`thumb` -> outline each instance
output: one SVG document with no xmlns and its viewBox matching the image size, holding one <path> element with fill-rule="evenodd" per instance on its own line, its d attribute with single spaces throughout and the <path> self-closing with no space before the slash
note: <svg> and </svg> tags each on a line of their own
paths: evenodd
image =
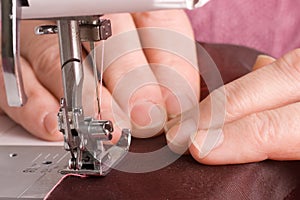
<svg viewBox="0 0 300 200">
<path fill-rule="evenodd" d="M 190 147 L 190 152 L 197 161 L 208 164 L 231 164 L 253 162 L 261 161 L 266 159 L 281 160 L 296 160 L 300 159 L 300 151 L 299 147 L 300 143 L 300 137 L 299 133 L 300 107 L 300 103 L 296 103 L 290 105 L 275 109 L 253 114 L 231 123 L 225 124 L 221 129 L 201 130 L 192 136 L 191 135 L 192 144 Z M 219 136 L 212 145 L 206 142 L 207 138 L 212 138 L 212 135 L 217 133 Z"/>
<path fill-rule="evenodd" d="M 28 62 L 21 57 L 22 72 L 24 83 L 25 92 L 28 98 L 26 104 L 22 107 L 18 108 L 14 107 L 8 107 L 5 95 L 0 95 L 0 108 L 11 118 L 17 123 L 24 127 L 28 131 L 34 135 L 42 139 L 49 140 L 53 141 L 62 140 L 63 138 L 62 134 L 58 131 L 57 120 L 57 114 L 59 107 L 58 101 L 56 99 L 48 90 L 43 87 L 37 79 Z M 0 91 L 5 91 L 3 83 L 3 77 L 0 71 Z"/>
</svg>

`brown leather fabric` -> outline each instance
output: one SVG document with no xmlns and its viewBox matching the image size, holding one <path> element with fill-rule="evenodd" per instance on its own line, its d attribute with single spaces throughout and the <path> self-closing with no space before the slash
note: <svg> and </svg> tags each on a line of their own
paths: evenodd
<svg viewBox="0 0 300 200">
<path fill-rule="evenodd" d="M 137 199 L 286 199 L 288 200 L 300 198 L 300 161 L 281 162 L 277 161 L 267 161 L 256 163 L 238 165 L 216 166 L 209 166 L 200 164 L 193 160 L 191 156 L 187 155 L 181 157 L 170 165 L 162 169 L 148 173 L 127 173 L 114 170 L 104 178 L 95 177 L 83 178 L 70 176 L 66 178 L 53 190 L 47 199 Z M 203 44 L 205 48 L 214 59 L 221 73 L 223 79 L 225 83 L 235 79 L 249 72 L 256 58 L 258 52 L 246 48 L 235 46 L 211 44 Z M 163 136 L 149 139 L 134 139 L 131 148 L 131 152 L 147 152 L 156 150 L 165 145 L 165 140 Z M 208 94 L 205 84 L 203 82 L 201 86 L 202 94 L 202 98 Z M 211 76 L 210 72 L 207 68 L 202 73 L 206 76 Z M 215 83 L 214 88 L 218 87 L 220 83 Z M 205 64 L 200 61 L 200 65 Z M 126 163 L 126 159 L 122 163 Z"/>
</svg>

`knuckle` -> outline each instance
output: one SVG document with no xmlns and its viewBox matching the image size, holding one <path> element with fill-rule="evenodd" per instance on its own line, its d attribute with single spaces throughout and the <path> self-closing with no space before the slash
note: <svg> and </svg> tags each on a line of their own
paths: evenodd
<svg viewBox="0 0 300 200">
<path fill-rule="evenodd" d="M 226 121 L 229 122 L 236 119 L 238 117 L 242 115 L 244 110 L 246 100 L 243 98 L 247 97 L 247 95 L 243 95 L 244 93 L 243 85 L 238 81 L 237 81 L 233 84 L 229 84 L 225 85 L 226 106 Z M 240 92 L 235 92 L 238 91 Z"/>
<path fill-rule="evenodd" d="M 253 131 L 254 141 L 256 142 L 257 148 L 262 150 L 265 152 L 269 152 L 268 148 L 269 146 L 273 146 L 273 144 L 276 144 L 277 137 L 276 136 L 276 132 L 278 124 L 279 123 L 277 118 L 275 112 L 264 112 L 262 113 L 253 114 L 252 116 L 253 123 Z"/>
<path fill-rule="evenodd" d="M 297 84 L 300 80 L 300 48 L 292 51 L 284 56 L 276 62 L 278 68 L 285 74 L 290 78 L 292 78 L 292 80 L 296 80 L 298 82 L 296 82 Z"/>
<path fill-rule="evenodd" d="M 222 87 L 218 89 L 213 91 L 210 95 L 209 97 L 210 103 L 210 113 L 212 118 L 210 122 L 211 122 L 219 124 L 221 122 L 225 122 L 226 120 L 226 104 L 227 102 L 226 97 L 226 93 L 224 87 Z M 219 121 L 220 120 L 222 121 Z"/>
<path fill-rule="evenodd" d="M 33 67 L 36 72 L 43 73 L 43 74 L 46 73 L 47 74 L 53 70 L 55 70 L 56 65 L 57 66 L 60 66 L 60 54 L 58 49 L 57 46 L 51 46 L 53 47 L 49 47 L 40 53 L 40 57 L 39 55 L 37 59 L 36 58 L 33 64 Z"/>
</svg>

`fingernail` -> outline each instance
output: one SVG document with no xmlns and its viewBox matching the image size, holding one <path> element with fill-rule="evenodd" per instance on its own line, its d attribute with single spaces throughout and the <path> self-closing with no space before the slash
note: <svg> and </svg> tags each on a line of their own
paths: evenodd
<svg viewBox="0 0 300 200">
<path fill-rule="evenodd" d="M 192 109 L 187 110 L 179 115 L 171 119 L 165 124 L 164 129 L 165 133 L 167 133 L 171 128 L 177 124 L 179 124 L 186 120 L 191 119 L 194 121 L 194 124 L 198 124 L 199 118 L 200 118 L 200 114 L 198 105 L 195 106 L 191 108 Z"/>
<path fill-rule="evenodd" d="M 166 133 L 173 127 L 179 124 L 180 120 L 181 120 L 181 116 L 180 115 L 166 122 L 164 126 L 164 132 Z"/>
<path fill-rule="evenodd" d="M 173 118 L 186 111 L 189 110 L 199 103 L 197 97 L 194 97 L 194 99 L 190 93 L 186 93 L 188 94 L 179 94 L 177 95 L 173 94 L 169 94 L 165 101 L 169 116 L 167 117 L 172 118 Z M 193 93 L 192 91 L 191 93 Z"/>
<path fill-rule="evenodd" d="M 263 54 L 259 54 L 261 55 L 258 55 L 256 60 L 254 64 L 252 69 L 253 71 L 258 69 L 262 67 L 272 63 L 276 61 L 276 59 L 270 56 Z"/>
<path fill-rule="evenodd" d="M 133 134 L 137 137 L 150 137 L 157 134 L 160 130 L 162 130 L 164 123 L 165 125 L 166 117 L 166 112 L 164 108 L 158 104 L 155 104 L 149 101 L 142 101 L 144 102 L 139 102 L 134 105 L 131 110 L 130 114 L 133 124 L 132 123 L 133 129 Z"/>
<path fill-rule="evenodd" d="M 218 147 L 223 143 L 224 139 L 224 135 L 222 129 L 210 129 L 208 130 L 202 130 L 198 131 L 195 135 L 191 136 L 191 141 L 194 146 L 199 150 L 199 158 L 202 159 L 209 155 L 209 153 Z"/>
<path fill-rule="evenodd" d="M 190 119 L 189 119 L 178 125 L 177 125 L 170 129 L 170 131 L 166 134 L 166 138 L 169 143 L 170 144 L 168 144 L 171 150 L 177 153 L 183 154 L 188 148 L 189 146 L 190 137 L 196 133 L 197 131 L 197 125 L 194 120 Z"/>
<path fill-rule="evenodd" d="M 50 113 L 49 113 L 45 116 L 44 121 L 44 125 L 46 129 L 49 134 L 57 134 L 58 130 L 57 113 L 52 113 L 54 112 Z"/>
<path fill-rule="evenodd" d="M 261 54 L 257 56 L 257 60 L 255 61 L 260 60 L 267 60 L 271 62 L 273 62 L 277 60 L 275 58 L 268 55 L 262 54 Z"/>
</svg>

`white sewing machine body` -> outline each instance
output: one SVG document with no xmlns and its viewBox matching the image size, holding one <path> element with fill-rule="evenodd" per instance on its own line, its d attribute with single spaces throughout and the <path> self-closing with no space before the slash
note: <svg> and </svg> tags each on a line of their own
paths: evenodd
<svg viewBox="0 0 300 200">
<path fill-rule="evenodd" d="M 111 13 L 134 12 L 138 12 L 154 10 L 163 9 L 167 9 L 186 8 L 191 9 L 195 7 L 199 7 L 209 1 L 207 0 L 200 0 L 199 2 L 195 0 L 87 0 L 53 0 L 49 1 L 43 0 L 25 0 L 23 5 L 29 5 L 22 8 L 22 19 L 36 19 L 51 18 L 64 17 L 87 16 L 103 14 Z"/>
</svg>

